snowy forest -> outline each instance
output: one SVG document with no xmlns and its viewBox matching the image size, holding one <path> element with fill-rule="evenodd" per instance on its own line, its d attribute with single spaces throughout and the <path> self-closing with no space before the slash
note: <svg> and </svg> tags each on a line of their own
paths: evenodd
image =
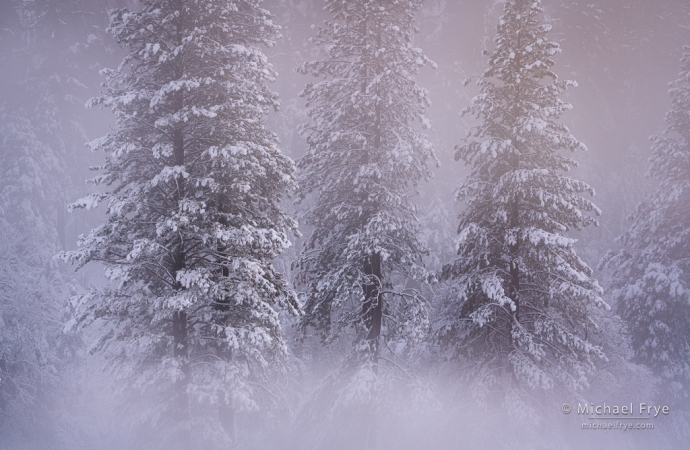
<svg viewBox="0 0 690 450">
<path fill-rule="evenodd" d="M 313 449 L 344 450 L 482 449 L 682 449 L 690 443 L 690 2 L 681 0 L 0 0 L 0 450 Z"/>
</svg>

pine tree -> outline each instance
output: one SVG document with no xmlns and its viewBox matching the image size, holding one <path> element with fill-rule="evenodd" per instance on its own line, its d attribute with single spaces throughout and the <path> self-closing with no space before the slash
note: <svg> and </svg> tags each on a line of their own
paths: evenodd
<svg viewBox="0 0 690 450">
<path fill-rule="evenodd" d="M 359 349 L 365 338 L 371 343 L 371 355 L 376 359 L 380 353 L 382 334 L 390 342 L 400 339 L 417 338 L 426 321 L 426 306 L 418 291 L 393 288 L 400 276 L 420 281 L 426 276 L 420 260 L 425 251 L 417 236 L 416 207 L 408 197 L 419 181 L 430 177 L 429 162 L 435 158 L 432 146 L 413 124 L 417 120 L 427 129 L 429 124 L 423 113 L 429 102 L 426 91 L 417 85 L 414 78 L 420 67 L 435 66 L 412 42 L 414 14 L 420 7 L 420 1 L 327 0 L 326 8 L 335 20 L 325 22 L 312 42 L 326 51 L 323 58 L 305 63 L 297 71 L 325 78 L 315 84 L 309 83 L 301 94 L 307 101 L 311 121 L 300 129 L 308 141 L 308 152 L 297 164 L 303 170 L 299 191 L 301 199 L 313 194 L 313 204 L 306 213 L 306 223 L 314 228 L 297 263 L 298 279 L 307 285 L 303 330 L 313 328 L 329 343 L 348 330 L 355 333 Z M 398 318 L 384 323 L 384 316 Z"/>
<path fill-rule="evenodd" d="M 36 162 L 43 172 L 40 187 L 43 192 L 33 197 L 34 202 L 40 197 L 41 204 L 38 208 L 56 232 L 59 243 L 64 249 L 66 242 L 66 199 L 71 195 L 82 195 L 84 190 L 71 179 L 82 168 L 80 154 L 87 139 L 87 122 L 83 104 L 93 92 L 88 92 L 98 85 L 97 65 L 108 58 L 103 55 L 113 51 L 104 44 L 101 28 L 94 25 L 101 12 L 99 5 L 81 5 L 65 0 L 30 0 L 20 2 L 7 2 L 8 23 L 7 46 L 2 56 L 5 83 L 1 86 L 6 129 L 15 134 L 34 141 L 31 145 L 42 147 L 26 157 Z M 44 235 L 41 239 L 53 239 Z"/>
<path fill-rule="evenodd" d="M 313 228 L 297 261 L 297 281 L 305 285 L 305 315 L 299 326 L 306 337 L 313 330 L 327 344 L 346 349 L 336 370 L 318 384 L 302 413 L 307 437 L 316 422 L 328 420 L 317 427 L 324 446 L 370 447 L 380 438 L 381 420 L 385 420 L 396 378 L 403 378 L 406 393 L 414 391 L 408 371 L 410 355 L 428 328 L 427 304 L 418 287 L 428 277 L 421 260 L 426 251 L 419 236 L 416 205 L 410 199 L 419 180 L 430 178 L 429 162 L 435 160 L 433 148 L 419 128 L 430 127 L 423 110 L 430 104 L 426 91 L 416 84 L 415 75 L 422 66 L 436 66 L 412 42 L 415 15 L 422 3 L 418 0 L 389 1 L 385 0 L 327 0 L 325 9 L 334 17 L 320 28 L 312 42 L 323 51 L 321 58 L 304 64 L 296 70 L 322 79 L 307 85 L 300 95 L 305 98 L 311 121 L 300 128 L 308 143 L 307 153 L 297 164 L 302 171 L 298 198 L 309 202 L 304 222 Z M 330 412 L 324 418 L 323 408 Z"/>
<path fill-rule="evenodd" d="M 590 268 L 576 255 L 573 238 L 567 237 L 566 233 L 598 222 L 588 213 L 600 214 L 599 209 L 581 194 L 595 195 L 591 186 L 562 174 L 578 163 L 561 153 L 587 150 L 558 119 L 572 107 L 558 97 L 575 82 L 559 80 L 552 70 L 553 56 L 560 52 L 559 45 L 546 38 L 551 26 L 541 23 L 542 8 L 539 0 L 509 0 L 505 4 L 494 41 L 496 46 L 489 54 L 488 67 L 478 80 L 480 92 L 463 112 L 473 114 L 481 122 L 469 131 L 464 144 L 456 146 L 456 157 L 472 167 L 471 173 L 457 191 L 457 198 L 467 205 L 461 215 L 456 244 L 458 259 L 444 267 L 442 276 L 451 286 L 437 335 L 450 357 L 469 361 L 477 388 L 523 386 L 546 389 L 557 387 L 573 390 L 585 386 L 596 360 L 603 357 L 602 351 L 588 340 L 591 307 L 606 305 L 601 298 L 602 291 Z"/>
<path fill-rule="evenodd" d="M 106 202 L 108 219 L 79 240 L 80 250 L 62 255 L 80 266 L 93 261 L 102 262 L 112 285 L 81 298 L 74 325 L 98 322 L 105 332 L 94 349 L 109 353 L 121 376 L 154 404 L 144 415 L 160 424 L 173 423 L 177 430 L 156 438 L 157 445 L 193 448 L 203 443 L 193 436 L 217 436 L 216 445 L 234 437 L 235 411 L 256 409 L 264 398 L 277 398 L 267 381 L 282 366 L 287 350 L 277 310 L 299 314 L 299 304 L 284 275 L 277 272 L 270 262 L 290 245 L 288 234 L 296 230 L 296 222 L 282 211 L 278 202 L 293 186 L 294 163 L 279 151 L 275 134 L 263 128 L 263 118 L 270 108 L 278 108 L 277 96 L 266 87 L 276 74 L 258 46 L 272 44 L 280 29 L 257 0 L 143 0 L 141 11 L 111 10 L 109 32 L 129 52 L 117 70 L 104 70 L 107 80 L 102 96 L 89 102 L 112 109 L 118 121 L 115 131 L 88 144 L 94 150 L 106 152 L 106 160 L 92 183 L 109 187 L 74 203 L 71 208 L 92 208 Z"/>
<path fill-rule="evenodd" d="M 439 191 L 436 191 L 427 202 L 424 212 L 420 219 L 420 236 L 425 245 L 430 250 L 430 255 L 428 259 L 428 266 L 438 270 L 447 262 L 454 258 L 454 249 L 447 244 L 453 240 L 455 224 L 446 203 L 442 197 Z"/>
<path fill-rule="evenodd" d="M 3 1 L 0 7 L 0 64 L 2 68 L 0 88 L 0 230 L 0 247 L 5 258 L 0 267 L 0 404 L 0 433 L 7 445 L 48 447 L 55 438 L 55 392 L 63 386 L 63 369 L 74 362 L 70 352 L 72 340 L 61 333 L 61 321 L 71 279 L 53 260 L 53 256 L 65 243 L 65 196 L 76 190 L 69 174 L 75 167 L 77 150 L 82 150 L 85 139 L 83 105 L 91 78 L 97 78 L 96 70 L 88 70 L 96 49 L 102 50 L 96 31 L 84 18 L 94 18 L 94 12 L 83 9 L 94 5 L 80 5 L 64 0 Z"/>
<path fill-rule="evenodd" d="M 690 188 L 690 53 L 685 53 L 681 60 L 680 77 L 670 85 L 669 93 L 672 99 L 672 106 L 664 119 L 668 125 L 662 136 L 652 136 L 652 150 L 651 165 L 648 174 L 659 181 L 658 189 L 638 205 L 637 211 L 629 217 L 633 222 L 629 229 L 617 239 L 624 246 L 620 251 L 608 253 L 601 264 L 612 268 L 612 296 L 620 313 L 628 323 L 632 334 L 632 345 L 637 360 L 645 364 L 666 381 L 666 394 L 686 398 L 690 392 L 690 346 L 687 341 L 690 328 L 690 212 L 687 199 Z"/>
</svg>

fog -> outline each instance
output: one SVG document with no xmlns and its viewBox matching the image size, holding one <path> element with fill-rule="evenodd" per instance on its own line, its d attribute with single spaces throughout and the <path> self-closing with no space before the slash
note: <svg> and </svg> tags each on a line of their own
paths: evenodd
<svg viewBox="0 0 690 450">
<path fill-rule="evenodd" d="M 577 240 L 568 245 L 589 268 L 576 273 L 579 289 L 591 280 L 604 293 L 552 313 L 564 331 L 538 351 L 518 345 L 514 327 L 505 338 L 521 349 L 503 354 L 499 320 L 484 319 L 473 305 L 484 279 L 463 279 L 474 244 L 457 243 L 459 230 L 473 237 L 468 211 L 482 202 L 478 193 L 455 200 L 460 189 L 484 156 L 456 157 L 456 146 L 487 137 L 471 134 L 487 117 L 463 112 L 483 90 L 477 82 L 487 66 L 505 3 L 491 0 L 424 0 L 415 14 L 412 45 L 429 58 L 409 74 L 427 92 L 430 105 L 423 110 L 431 128 L 410 120 L 409 135 L 426 136 L 436 156 L 427 160 L 431 177 L 395 173 L 401 187 L 393 224 L 410 224 L 416 242 L 428 249 L 399 258 L 377 241 L 352 273 L 334 266 L 353 257 L 307 258 L 327 243 L 347 212 L 320 213 L 326 185 L 347 178 L 346 169 L 318 173 L 316 153 L 332 147 L 318 139 L 318 127 L 331 118 L 312 112 L 338 97 L 308 102 L 308 83 L 337 79 L 326 68 L 297 71 L 305 62 L 328 58 L 330 47 L 312 42 L 323 22 L 336 20 L 320 0 L 263 0 L 281 34 L 272 47 L 227 31 L 239 64 L 211 76 L 230 78 L 229 110 L 199 108 L 187 128 L 209 139 L 210 148 L 229 146 L 228 166 L 215 163 L 153 180 L 146 158 L 116 166 L 128 144 L 155 156 L 177 157 L 128 122 L 143 95 L 126 100 L 111 92 L 136 81 L 110 78 L 106 69 L 117 69 L 132 49 L 119 44 L 109 24 L 109 11 L 183 7 L 193 11 L 211 4 L 253 5 L 252 1 L 0 0 L 0 449 L 343 449 L 457 449 L 686 448 L 690 435 L 690 246 L 686 235 L 690 222 L 687 191 L 690 87 L 677 83 L 685 45 L 690 45 L 690 4 L 685 0 L 543 0 L 539 23 L 553 25 L 547 37 L 561 46 L 550 69 L 561 79 L 578 82 L 557 95 L 573 107 L 557 118 L 588 151 L 560 152 L 580 163 L 562 176 L 585 182 L 597 195 L 574 189 L 601 210 L 600 216 L 582 206 L 583 216 L 596 218 L 597 226 L 568 225 L 552 235 Z M 171 287 L 146 276 L 147 262 L 132 270 L 141 254 L 154 260 L 166 226 L 182 237 L 177 210 L 150 232 L 103 226 L 123 209 L 122 224 L 137 214 L 130 203 L 144 188 L 119 191 L 127 200 L 118 206 L 107 195 L 136 173 L 145 185 L 172 186 L 188 179 L 198 180 L 195 189 L 228 184 L 230 207 L 216 197 L 187 196 L 212 209 L 249 220 L 217 218 L 188 232 L 216 240 L 203 258 L 216 272 L 188 274 L 173 254 Z M 261 58 L 249 55 L 252 46 L 262 51 L 277 75 L 264 80 L 281 105 L 273 109 L 268 91 L 252 90 L 264 74 Z M 365 248 L 371 227 L 326 254 Z M 238 303 L 225 303 L 209 293 L 235 276 L 241 281 L 224 291 Z M 514 359 L 524 351 L 537 369 L 542 364 L 557 367 L 535 375 Z M 298 163 L 296 169 L 274 153 L 264 129 L 277 134 L 279 152 Z M 503 309 L 516 313 L 512 285 L 505 284 Z M 378 298 L 385 299 L 378 335 L 372 341 Z M 96 184 L 85 182 L 116 168 L 123 174 Z M 165 129 L 168 119 L 151 111 L 151 129 Z M 242 133 L 258 137 L 246 148 L 233 140 Z M 669 127 L 675 111 L 686 120 L 658 139 Z M 405 2 L 353 0 L 353 4 L 397 5 Z M 338 285 L 327 307 L 319 293 Z M 361 198 L 356 182 L 341 198 Z M 120 72 L 130 74 L 138 60 L 127 59 Z M 90 99 L 110 95 L 112 99 L 84 107 Z M 75 203 L 93 193 L 103 201 Z M 233 197 L 236 184 L 248 183 L 245 191 Z M 239 235 L 219 237 L 224 226 Z M 222 251 L 227 241 L 243 249 Z M 109 231 L 82 239 L 101 226 Z M 531 273 L 522 279 L 524 289 L 533 282 Z M 229 132 L 222 123 L 243 123 Z M 407 201 L 418 210 L 405 216 Z M 183 316 L 184 334 L 174 334 Z M 200 20 L 195 32 L 212 26 Z M 188 167 L 176 160 L 165 168 Z M 211 66 L 217 53 L 204 53 Z M 194 208 L 179 205 L 182 216 Z M 199 313 L 205 301 L 212 313 Z M 256 98 L 256 111 L 245 106 Z M 260 34 L 273 26 L 262 22 Z"/>
</svg>

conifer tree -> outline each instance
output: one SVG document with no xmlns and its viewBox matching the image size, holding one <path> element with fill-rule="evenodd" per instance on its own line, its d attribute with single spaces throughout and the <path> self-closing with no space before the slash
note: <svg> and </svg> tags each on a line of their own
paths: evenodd
<svg viewBox="0 0 690 450">
<path fill-rule="evenodd" d="M 275 398 L 268 381 L 288 354 L 278 315 L 280 309 L 297 315 L 300 311 L 297 299 L 284 276 L 276 271 L 270 262 L 291 244 L 287 236 L 296 230 L 296 222 L 282 211 L 278 202 L 293 186 L 294 163 L 279 151 L 275 134 L 263 128 L 263 118 L 270 108 L 278 108 L 277 96 L 266 86 L 276 75 L 259 46 L 272 44 L 280 29 L 257 0 L 144 0 L 139 11 L 120 9 L 111 11 L 109 32 L 128 53 L 117 70 L 104 70 L 107 80 L 103 94 L 89 103 L 110 108 L 118 118 L 116 130 L 88 144 L 93 150 L 106 152 L 106 160 L 92 183 L 106 187 L 72 204 L 73 208 L 92 208 L 101 203 L 107 204 L 107 221 L 79 240 L 80 250 L 63 255 L 80 265 L 100 261 L 113 285 L 81 298 L 75 325 L 98 321 L 105 331 L 95 349 L 108 353 L 126 382 L 145 394 L 152 407 L 143 414 L 160 425 L 174 424 L 157 444 L 196 448 L 206 441 L 193 438 L 200 435 L 225 446 L 234 437 L 235 411 L 256 409 L 263 398 Z"/>
<path fill-rule="evenodd" d="M 686 341 L 690 330 L 690 210 L 687 199 L 690 190 L 690 53 L 685 53 L 681 60 L 681 71 L 678 79 L 670 85 L 669 93 L 673 104 L 665 118 L 667 127 L 662 136 L 652 136 L 652 156 L 648 174 L 659 181 L 658 189 L 638 205 L 636 212 L 631 215 L 632 226 L 617 239 L 624 246 L 619 252 L 609 252 L 603 261 L 604 265 L 612 268 L 612 294 L 617 309 L 629 325 L 636 359 L 649 367 L 666 381 L 665 393 L 677 398 L 686 398 L 690 392 L 690 344 Z"/>
<path fill-rule="evenodd" d="M 314 228 L 297 263 L 298 279 L 307 286 L 304 318 L 301 323 L 304 330 L 314 329 L 329 343 L 348 330 L 355 333 L 355 345 L 377 360 L 385 338 L 389 341 L 417 339 L 426 324 L 426 305 L 418 290 L 393 288 L 402 276 L 422 281 L 426 275 L 420 261 L 425 249 L 419 240 L 416 222 L 417 209 L 409 196 L 419 181 L 430 177 L 429 162 L 435 160 L 432 146 L 414 124 L 418 121 L 425 129 L 430 125 L 422 113 L 429 103 L 426 91 L 417 85 L 414 76 L 422 66 L 436 66 L 412 43 L 414 15 L 422 3 L 417 0 L 388 1 L 374 0 L 327 0 L 326 9 L 334 18 L 320 27 L 313 43 L 324 50 L 323 58 L 305 63 L 297 71 L 325 79 L 307 85 L 300 95 L 306 98 L 311 120 L 300 129 L 308 141 L 308 152 L 297 164 L 303 170 L 299 189 L 300 199 L 313 194 L 313 204 L 306 213 L 306 223 Z M 386 322 L 383 317 L 396 317 Z"/>
<path fill-rule="evenodd" d="M 2 68 L 0 88 L 0 230 L 0 245 L 4 259 L 0 266 L 0 431 L 5 445 L 47 447 L 55 438 L 55 392 L 62 387 L 64 370 L 75 362 L 70 353 L 72 341 L 62 334 L 61 318 L 68 295 L 69 277 L 53 260 L 53 255 L 66 244 L 65 197 L 76 190 L 70 176 L 84 143 L 83 106 L 91 80 L 97 78 L 97 72 L 88 68 L 96 49 L 102 50 L 97 32 L 84 18 L 94 18 L 93 5 L 81 5 L 65 0 L 4 1 L 0 6 L 0 64 Z"/>
<path fill-rule="evenodd" d="M 551 25 L 541 23 L 542 9 L 540 0 L 507 0 L 498 25 L 494 50 L 489 53 L 488 67 L 478 79 L 479 93 L 464 111 L 479 119 L 479 124 L 470 130 L 464 144 L 456 146 L 456 157 L 472 167 L 471 173 L 457 191 L 457 199 L 465 202 L 458 229 L 457 259 L 443 268 L 442 276 L 451 286 L 437 335 L 450 357 L 468 361 L 475 369 L 471 371 L 477 388 L 523 386 L 546 389 L 557 387 L 573 390 L 585 386 L 597 359 L 603 357 L 602 351 L 588 340 L 588 328 L 592 326 L 590 312 L 592 307 L 607 307 L 601 298 L 602 291 L 591 270 L 576 254 L 574 247 L 576 241 L 565 234 L 597 222 L 590 213 L 599 215 L 601 211 L 582 194 L 594 195 L 594 190 L 585 183 L 563 175 L 578 163 L 562 152 L 585 151 L 586 147 L 558 120 L 571 106 L 558 97 L 576 82 L 559 80 L 553 70 L 553 56 L 561 51 L 558 45 L 547 38 Z"/>
</svg>

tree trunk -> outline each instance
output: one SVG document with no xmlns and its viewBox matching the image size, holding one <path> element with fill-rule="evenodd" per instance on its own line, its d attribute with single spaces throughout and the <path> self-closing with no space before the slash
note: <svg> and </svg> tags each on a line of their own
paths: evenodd
<svg viewBox="0 0 690 450">
<path fill-rule="evenodd" d="M 511 252 L 513 255 L 510 264 L 510 277 L 509 296 L 515 304 L 515 310 L 513 314 L 515 321 L 519 321 L 519 314 L 520 300 L 519 296 L 520 286 L 520 270 L 516 255 L 518 248 L 518 243 L 511 247 Z"/>
<path fill-rule="evenodd" d="M 365 301 L 363 307 L 364 316 L 366 325 L 369 330 L 367 337 L 370 342 L 374 362 L 378 364 L 379 350 L 379 338 L 381 333 L 382 323 L 382 315 L 383 297 L 380 291 L 382 278 L 381 269 L 381 257 L 378 252 L 367 257 L 365 263 L 364 272 L 369 279 L 365 287 Z M 374 145 L 378 157 L 381 145 L 381 106 L 378 99 L 375 106 L 374 137 Z M 377 27 L 377 48 L 381 48 L 381 32 L 380 27 Z M 382 71 L 378 59 L 376 65 L 376 73 L 378 74 Z M 374 206 L 377 210 L 378 205 Z"/>
<path fill-rule="evenodd" d="M 381 272 L 381 259 L 380 254 L 376 253 L 367 257 L 364 266 L 364 272 L 368 279 L 364 287 L 365 295 L 365 301 L 363 305 L 363 313 L 366 327 L 369 329 L 366 339 L 370 340 L 374 358 L 374 362 L 378 362 L 379 344 L 379 339 L 381 331 L 383 298 L 380 289 L 382 277 Z"/>
<path fill-rule="evenodd" d="M 519 258 L 520 244 L 519 237 L 516 237 L 516 243 L 509 245 L 510 261 L 509 273 L 510 277 L 509 284 L 508 295 L 515 304 L 515 311 L 513 311 L 513 317 L 515 322 L 519 322 L 520 298 L 520 275 Z M 510 208 L 510 220 L 509 225 L 514 230 L 520 226 L 519 209 L 519 202 L 516 197 L 511 201 Z M 520 167 L 519 155 L 511 155 L 510 160 L 511 169 L 516 172 Z"/>
</svg>

